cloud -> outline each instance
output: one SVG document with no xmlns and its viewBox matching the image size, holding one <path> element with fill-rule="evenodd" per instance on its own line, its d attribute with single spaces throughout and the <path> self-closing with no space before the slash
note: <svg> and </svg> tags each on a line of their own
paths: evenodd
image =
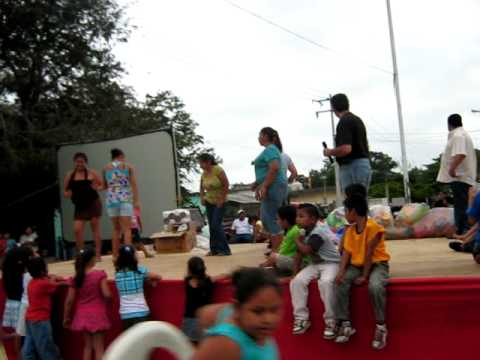
<svg viewBox="0 0 480 360">
<path fill-rule="evenodd" d="M 251 161 L 261 149 L 256 140 L 260 128 L 269 125 L 279 130 L 286 149 L 302 173 L 322 166 L 321 141 L 332 142 L 329 114 L 314 118 L 319 106 L 310 100 L 336 92 L 346 92 L 351 99 L 352 109 L 366 122 L 372 150 L 388 152 L 396 161 L 400 160 L 396 106 L 391 75 L 374 69 L 368 65 L 391 69 L 390 47 L 385 2 L 344 0 L 326 2 L 311 0 L 234 0 L 238 4 L 339 52 L 333 53 L 316 47 L 235 8 L 223 0 L 196 1 L 192 0 L 161 1 L 140 0 L 128 7 L 128 15 L 137 27 L 127 44 L 119 44 L 114 50 L 130 72 L 124 81 L 133 87 L 139 95 L 169 89 L 185 101 L 187 108 L 200 125 L 199 130 L 224 160 L 224 166 L 231 182 L 247 182 L 253 180 Z M 456 111 L 464 115 L 466 129 L 479 129 L 478 118 L 470 113 L 470 108 L 480 108 L 476 95 L 480 80 L 478 67 L 480 35 L 476 28 L 480 6 L 476 0 L 462 0 L 451 2 L 405 0 L 392 2 L 407 143 L 408 162 L 414 165 L 423 165 L 442 151 L 446 137 L 446 115 Z M 474 133 L 475 143 L 480 143 L 480 133 Z M 194 177 L 192 186 L 196 188 L 198 179 Z"/>
</svg>

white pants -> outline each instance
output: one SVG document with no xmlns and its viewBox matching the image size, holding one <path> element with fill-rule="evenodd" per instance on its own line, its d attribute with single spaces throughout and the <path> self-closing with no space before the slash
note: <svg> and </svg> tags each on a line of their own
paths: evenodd
<svg viewBox="0 0 480 360">
<path fill-rule="evenodd" d="M 325 308 L 324 317 L 325 321 L 334 320 L 335 318 L 334 310 L 335 302 L 335 295 L 334 288 L 335 278 L 338 272 L 339 264 L 335 263 L 323 263 L 319 264 L 310 264 L 298 273 L 290 283 L 290 289 L 292 301 L 294 318 L 297 320 L 309 320 L 309 311 L 307 305 L 309 291 L 308 286 L 313 279 L 318 279 L 319 292 Z"/>
</svg>

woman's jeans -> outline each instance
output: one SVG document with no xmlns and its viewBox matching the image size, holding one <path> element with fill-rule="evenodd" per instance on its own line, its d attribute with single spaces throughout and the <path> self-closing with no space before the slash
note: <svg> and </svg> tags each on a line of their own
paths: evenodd
<svg viewBox="0 0 480 360">
<path fill-rule="evenodd" d="M 210 232 L 210 250 L 213 255 L 230 255 L 231 253 L 224 230 L 223 225 L 223 219 L 225 210 L 224 206 L 218 207 L 207 202 L 205 206 L 206 208 Z"/>
<path fill-rule="evenodd" d="M 288 190 L 288 185 L 285 181 L 285 183 L 273 183 L 268 189 L 266 197 L 262 200 L 260 210 L 260 214 L 262 223 L 267 232 L 273 235 L 277 235 L 282 233 L 282 230 L 280 226 L 277 222 L 277 216 L 278 210 L 284 203 Z"/>
<path fill-rule="evenodd" d="M 355 184 L 359 184 L 363 185 L 368 192 L 369 187 L 371 178 L 371 167 L 369 159 L 365 158 L 356 159 L 349 163 L 345 164 L 339 166 L 340 180 L 341 188 L 343 193 L 345 193 L 345 189 L 350 185 Z"/>
</svg>

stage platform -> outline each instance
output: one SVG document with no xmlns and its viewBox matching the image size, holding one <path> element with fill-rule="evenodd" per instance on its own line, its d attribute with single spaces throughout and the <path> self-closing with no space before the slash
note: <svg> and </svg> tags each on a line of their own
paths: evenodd
<svg viewBox="0 0 480 360">
<path fill-rule="evenodd" d="M 387 241 L 387 248 L 391 255 L 390 269 L 392 278 L 436 277 L 455 276 L 471 276 L 480 275 L 480 266 L 474 263 L 471 254 L 457 253 L 449 249 L 447 238 L 433 238 L 431 239 L 394 240 Z M 161 274 L 164 279 L 181 279 L 185 276 L 187 260 L 192 256 L 197 255 L 204 257 L 208 269 L 208 273 L 212 276 L 227 274 L 241 266 L 256 266 L 264 260 L 264 253 L 266 249 L 266 244 L 239 244 L 230 246 L 234 255 L 226 257 L 208 257 L 204 256 L 205 252 L 199 249 L 194 249 L 191 253 L 177 254 L 157 254 L 154 258 L 148 259 L 144 258 L 142 253 L 138 253 L 140 263 L 154 272 Z M 49 271 L 54 274 L 64 276 L 72 276 L 74 269 L 72 261 L 53 263 L 49 265 Z M 106 271 L 111 279 L 114 274 L 114 268 L 112 263 L 111 256 L 104 256 L 97 267 Z"/>
<path fill-rule="evenodd" d="M 360 359 L 379 360 L 383 359 L 398 360 L 410 359 L 415 360 L 448 360 L 453 359 L 478 360 L 478 335 L 480 328 L 480 266 L 475 264 L 470 254 L 456 253 L 450 250 L 446 239 L 428 239 L 424 240 L 410 240 L 388 241 L 387 245 L 392 256 L 391 266 L 392 276 L 388 286 L 387 322 L 389 329 L 388 347 L 381 351 L 373 351 L 370 345 L 375 324 L 366 286 L 353 287 L 351 305 L 352 320 L 357 332 L 349 344 L 340 345 L 322 339 L 324 307 L 319 297 L 317 283 L 311 282 L 308 303 L 312 325 L 306 334 L 295 336 L 291 333 L 293 319 L 288 282 L 283 282 L 284 318 L 275 336 L 282 360 L 325 360 L 332 359 L 341 360 Z M 187 259 L 193 254 L 177 254 L 173 255 L 158 255 L 153 259 L 141 259 L 141 263 L 164 276 L 166 280 L 145 288 L 145 295 L 151 311 L 151 318 L 180 326 L 184 314 L 185 294 L 183 278 Z M 81 334 L 62 328 L 63 309 L 67 288 L 59 288 L 54 297 L 52 323 L 55 338 L 65 360 L 82 360 L 83 339 Z M 263 260 L 264 244 L 232 245 L 233 257 L 206 257 L 210 275 L 225 274 L 242 265 L 256 265 Z M 114 282 L 109 283 L 114 297 L 108 312 L 113 326 L 107 333 L 107 344 L 122 332 L 122 325 L 119 315 L 119 301 Z M 233 292 L 231 283 L 227 280 L 216 281 L 213 302 L 231 302 Z M 49 265 L 52 273 L 68 276 L 73 274 L 73 262 L 63 262 Z M 151 360 L 173 360 L 172 356 L 163 351 L 156 350 L 152 355 Z M 105 269 L 113 278 L 113 268 L 110 257 L 104 257 L 99 267 Z M 0 286 L 0 314 L 3 314 L 5 295 Z M 12 342 L 6 341 L 10 360 L 17 360 L 12 355 Z"/>
</svg>

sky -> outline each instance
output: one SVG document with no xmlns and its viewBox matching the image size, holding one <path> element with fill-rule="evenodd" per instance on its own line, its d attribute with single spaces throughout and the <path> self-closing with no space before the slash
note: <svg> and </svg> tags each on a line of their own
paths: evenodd
<svg viewBox="0 0 480 360">
<path fill-rule="evenodd" d="M 122 81 L 133 88 L 139 98 L 165 90 L 170 90 L 184 101 L 187 110 L 199 125 L 198 131 L 223 160 L 223 166 L 231 183 L 253 182 L 254 174 L 251 162 L 262 149 L 257 142 L 259 129 L 267 125 L 278 130 L 286 152 L 291 156 L 300 173 L 308 174 L 309 170 L 322 168 L 322 140 L 332 145 L 332 133 L 329 112 L 315 116 L 315 111 L 328 109 L 328 104 L 321 106 L 311 100 L 342 92 L 348 95 L 352 112 L 361 117 L 366 125 L 371 150 L 385 152 L 400 162 L 401 157 L 386 4 L 384 0 L 295 0 L 118 0 L 124 6 L 130 23 L 135 26 L 128 43 L 115 45 L 114 52 L 128 72 Z M 464 120 L 464 127 L 470 131 L 476 145 L 480 148 L 480 114 L 473 114 L 470 109 L 480 109 L 480 45 L 480 32 L 477 25 L 480 12 L 480 0 L 391 0 L 409 166 L 421 166 L 442 152 L 447 138 L 446 117 L 452 113 L 460 113 Z M 269 20 L 311 41 L 305 41 L 242 10 L 238 6 Z M 198 187 L 198 175 L 192 175 L 191 189 Z"/>
</svg>

